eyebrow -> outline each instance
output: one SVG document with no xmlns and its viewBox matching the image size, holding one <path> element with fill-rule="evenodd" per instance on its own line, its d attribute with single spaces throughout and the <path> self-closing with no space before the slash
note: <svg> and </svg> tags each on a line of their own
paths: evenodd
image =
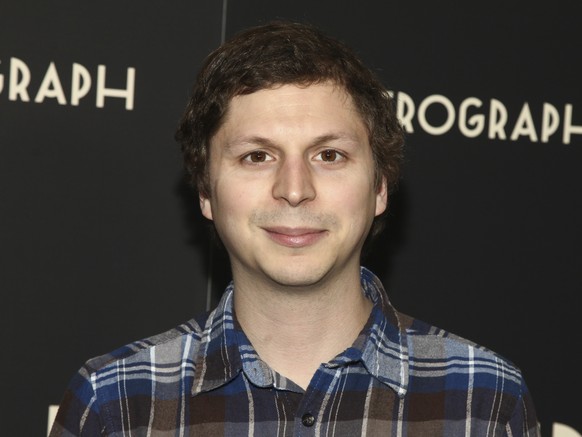
<svg viewBox="0 0 582 437">
<path fill-rule="evenodd" d="M 224 145 L 225 149 L 230 150 L 238 146 L 245 144 L 254 144 L 265 147 L 277 147 L 277 143 L 265 137 L 259 136 L 250 136 L 238 138 Z M 316 147 L 329 142 L 340 140 L 355 142 L 358 141 L 355 136 L 342 132 L 334 133 L 324 134 L 317 137 L 310 143 L 310 147 Z"/>
</svg>

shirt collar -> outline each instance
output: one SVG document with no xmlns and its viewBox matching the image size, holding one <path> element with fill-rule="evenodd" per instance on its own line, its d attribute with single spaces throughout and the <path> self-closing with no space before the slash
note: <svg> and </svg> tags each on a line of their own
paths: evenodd
<svg viewBox="0 0 582 437">
<path fill-rule="evenodd" d="M 401 324 L 398 314 L 391 304 L 380 280 L 370 271 L 361 266 L 361 282 L 363 292 L 374 304 L 370 317 L 364 329 L 355 342 L 354 347 L 360 346 L 362 353 L 362 361 L 367 370 L 380 381 L 394 389 L 400 397 L 404 397 L 407 390 L 409 373 L 408 368 L 409 360 L 406 330 Z"/>
<path fill-rule="evenodd" d="M 239 347 L 234 324 L 232 300 L 233 300 L 233 284 L 231 283 L 226 289 L 217 307 L 209 314 L 201 335 L 200 345 L 195 358 L 196 368 L 192 389 L 192 395 L 208 391 L 226 384 L 237 375 L 241 367 L 242 351 Z"/>
<path fill-rule="evenodd" d="M 272 371 L 259 357 L 246 336 L 234 318 L 233 305 L 234 286 L 232 282 L 226 289 L 224 294 L 216 309 L 210 313 L 204 328 L 196 359 L 196 372 L 192 389 L 192 395 L 212 390 L 229 382 L 242 371 L 253 384 L 262 387 L 273 386 L 280 389 L 300 390 L 294 383 Z M 329 363 L 328 367 L 336 367 L 360 360 L 369 373 L 383 383 L 389 386 L 402 398 L 406 393 L 408 382 L 408 352 L 405 329 L 401 326 L 397 313 L 391 305 L 380 281 L 374 274 L 361 266 L 361 277 L 362 291 L 374 304 L 368 321 L 353 345 Z"/>
</svg>

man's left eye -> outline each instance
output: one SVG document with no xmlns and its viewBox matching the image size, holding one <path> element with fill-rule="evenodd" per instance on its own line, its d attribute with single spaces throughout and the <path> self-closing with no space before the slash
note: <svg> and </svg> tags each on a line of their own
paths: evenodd
<svg viewBox="0 0 582 437">
<path fill-rule="evenodd" d="M 342 159 L 343 155 L 337 151 L 332 149 L 328 149 L 318 153 L 317 158 L 319 160 L 326 162 L 335 162 Z"/>
</svg>

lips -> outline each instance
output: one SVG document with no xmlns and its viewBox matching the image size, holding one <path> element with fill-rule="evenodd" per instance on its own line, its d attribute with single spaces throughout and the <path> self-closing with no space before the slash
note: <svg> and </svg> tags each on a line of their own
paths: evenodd
<svg viewBox="0 0 582 437">
<path fill-rule="evenodd" d="M 300 248 L 309 246 L 314 244 L 327 235 L 327 231 L 322 229 L 306 228 L 276 227 L 265 227 L 264 229 L 267 234 L 272 240 L 281 245 L 292 248 Z"/>
</svg>

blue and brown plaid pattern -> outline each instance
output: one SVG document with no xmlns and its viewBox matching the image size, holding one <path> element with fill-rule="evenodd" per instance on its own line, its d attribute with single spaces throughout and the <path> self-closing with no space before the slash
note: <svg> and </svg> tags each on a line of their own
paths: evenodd
<svg viewBox="0 0 582 437">
<path fill-rule="evenodd" d="M 449 333 L 396 312 L 390 304 L 380 282 L 370 271 L 361 268 L 362 290 L 375 303 L 368 322 L 352 346 L 330 362 L 321 365 L 306 391 L 268 367 L 258 356 L 234 317 L 232 308 L 233 286 L 229 286 L 217 308 L 211 313 L 192 320 L 166 333 L 133 343 L 109 354 L 88 361 L 72 380 L 62 402 L 51 436 L 389 436 L 539 436 L 532 400 L 519 370 L 510 363 L 494 353 Z"/>
</svg>

